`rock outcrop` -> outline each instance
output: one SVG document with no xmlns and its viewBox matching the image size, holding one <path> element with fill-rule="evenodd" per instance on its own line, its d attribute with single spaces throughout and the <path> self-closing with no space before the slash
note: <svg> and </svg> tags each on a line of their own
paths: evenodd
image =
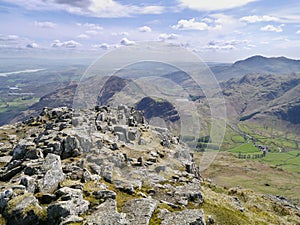
<svg viewBox="0 0 300 225">
<path fill-rule="evenodd" d="M 173 186 L 174 204 L 180 204 L 180 200 L 202 203 L 202 196 L 198 184 L 196 194 L 184 185 L 193 184 L 199 179 L 194 173 L 180 172 L 186 169 L 186 163 L 193 164 L 192 158 L 183 159 L 176 153 L 189 150 L 178 142 L 178 138 L 173 136 L 169 130 L 150 126 L 146 122 L 141 111 L 122 105 L 116 108 L 105 106 L 98 106 L 93 110 L 81 110 L 77 111 L 64 107 L 50 109 L 45 107 L 39 116 L 14 125 L 17 130 L 27 130 L 22 135 L 15 137 L 13 144 L 1 157 L 3 164 L 0 173 L 1 184 L 3 190 L 0 201 L 0 211 L 7 224 L 70 224 L 74 223 L 89 224 L 149 224 L 154 213 L 158 208 L 161 199 L 155 193 L 155 186 L 172 179 L 172 176 L 182 177 L 181 182 Z M 162 189 L 156 192 L 167 195 Z"/>
</svg>

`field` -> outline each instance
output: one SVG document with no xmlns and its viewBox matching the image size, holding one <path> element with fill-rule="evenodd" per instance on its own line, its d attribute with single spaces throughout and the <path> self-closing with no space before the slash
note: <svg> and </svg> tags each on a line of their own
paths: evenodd
<svg viewBox="0 0 300 225">
<path fill-rule="evenodd" d="M 220 152 L 209 168 L 202 172 L 202 176 L 208 178 L 212 179 L 212 182 L 218 185 L 228 188 L 239 186 L 265 194 L 281 195 L 286 197 L 298 204 L 300 203 L 300 195 L 296 195 L 295 193 L 300 193 L 300 173 L 293 173 L 286 170 L 295 170 L 297 167 L 290 166 L 299 163 L 300 157 L 297 157 L 297 160 L 286 157 L 288 163 L 284 168 L 273 166 L 275 162 L 279 163 L 283 162 L 279 159 L 275 160 L 277 156 L 272 154 L 261 160 L 271 160 L 271 165 L 266 164 L 270 162 L 262 163 L 255 160 L 249 160 L 239 159 L 232 153 L 224 152 Z M 199 163 L 203 153 L 195 153 L 195 162 Z M 294 172 L 299 172 L 299 169 Z"/>
</svg>

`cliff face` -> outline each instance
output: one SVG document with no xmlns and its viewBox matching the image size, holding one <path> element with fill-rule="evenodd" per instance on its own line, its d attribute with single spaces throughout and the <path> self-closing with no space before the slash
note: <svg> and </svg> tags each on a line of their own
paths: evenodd
<svg viewBox="0 0 300 225">
<path fill-rule="evenodd" d="M 227 190 L 217 187 L 208 180 L 202 178 L 191 154 L 185 145 L 167 129 L 148 125 L 141 111 L 122 105 L 117 108 L 102 106 L 97 107 L 93 110 L 82 110 L 76 111 L 65 107 L 50 109 L 44 108 L 39 116 L 17 124 L 1 127 L 0 164 L 1 162 L 0 179 L 1 190 L 0 199 L 0 224 L 89 224 L 233 224 L 248 224 L 269 223 L 298 224 L 300 209 L 283 199 L 272 196 L 262 196 L 246 190 L 238 189 Z M 262 215 L 253 209 L 261 210 Z"/>
</svg>

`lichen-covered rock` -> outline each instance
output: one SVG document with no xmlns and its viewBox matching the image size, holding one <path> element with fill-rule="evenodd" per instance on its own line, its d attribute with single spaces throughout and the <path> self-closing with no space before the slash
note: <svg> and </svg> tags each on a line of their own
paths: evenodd
<svg viewBox="0 0 300 225">
<path fill-rule="evenodd" d="M 82 191 L 81 190 L 65 187 L 60 189 L 56 193 L 59 197 L 60 195 L 60 200 L 50 205 L 47 209 L 48 219 L 49 223 L 56 224 L 60 223 L 61 222 L 67 217 L 71 215 L 73 215 L 77 216 L 86 213 L 89 208 L 89 203 L 88 201 L 83 199 Z"/>
<path fill-rule="evenodd" d="M 69 135 L 63 142 L 63 150 L 61 154 L 61 155 L 63 159 L 73 156 L 75 150 L 76 153 L 76 151 L 80 146 L 80 144 L 77 138 L 73 136 L 71 136 Z"/>
<path fill-rule="evenodd" d="M 59 156 L 49 153 L 45 159 L 45 160 L 42 167 L 43 167 L 44 172 L 45 170 L 46 172 L 43 178 L 38 182 L 39 190 L 41 192 L 45 192 L 52 193 L 57 189 L 59 182 L 63 181 L 64 179 L 64 175 L 61 164 L 61 160 Z"/>
<path fill-rule="evenodd" d="M 112 199 L 108 199 L 98 207 L 98 209 L 91 215 L 86 217 L 84 223 L 82 224 L 87 225 L 131 225 L 127 219 L 126 220 L 126 215 L 123 213 L 119 213 L 117 212 L 116 201 Z"/>
<path fill-rule="evenodd" d="M 128 221 L 130 221 L 130 225 L 139 225 L 143 224 L 144 225 L 148 225 L 153 213 L 158 205 L 158 201 L 153 199 L 148 199 L 142 198 L 138 199 L 128 200 L 122 208 L 122 212 L 126 213 L 126 217 Z"/>
<path fill-rule="evenodd" d="M 194 182 L 185 184 L 185 185 L 176 187 L 175 196 L 177 198 L 179 202 L 177 203 L 184 202 L 181 200 L 185 200 L 193 202 L 198 204 L 203 202 L 203 196 L 200 190 L 200 184 L 198 180 L 194 180 Z"/>
<path fill-rule="evenodd" d="M 109 199 L 116 199 L 116 193 L 110 190 L 99 190 L 97 191 L 96 191 L 93 193 L 96 199 L 106 200 Z"/>
<path fill-rule="evenodd" d="M 176 225 L 204 225 L 206 224 L 204 218 L 204 213 L 202 210 L 194 209 L 188 209 L 186 210 L 174 212 L 170 212 L 166 211 L 166 210 L 159 214 L 159 218 L 163 219 L 162 220 L 161 225 L 171 225 L 169 224 Z"/>
<path fill-rule="evenodd" d="M 33 150 L 28 150 L 25 155 L 24 158 L 27 159 L 37 159 L 45 157 L 43 156 L 43 152 L 39 149 L 31 149 Z"/>
<path fill-rule="evenodd" d="M 119 140 L 123 142 L 128 142 L 128 127 L 124 125 L 116 125 L 118 126 L 114 126 L 114 132 L 118 137 Z"/>
<path fill-rule="evenodd" d="M 9 201 L 8 202 L 5 210 L 3 214 L 7 222 L 7 225 L 28 225 L 37 224 L 46 217 L 45 210 L 39 205 L 38 201 L 31 193 L 27 193 L 27 194 L 17 196 L 17 197 L 13 198 Z"/>
<path fill-rule="evenodd" d="M 106 181 L 110 183 L 112 183 L 113 175 L 113 165 L 106 165 L 108 166 L 104 166 L 101 171 L 101 175 L 104 179 Z"/>
<path fill-rule="evenodd" d="M 29 192 L 34 193 L 36 189 L 36 179 L 28 176 L 26 176 L 21 179 L 21 184 L 25 186 L 26 190 Z"/>
<path fill-rule="evenodd" d="M 8 202 L 12 196 L 13 194 L 13 190 L 11 189 L 7 189 L 0 193 L 0 213 L 4 213 L 3 212 L 6 207 Z"/>
<path fill-rule="evenodd" d="M 25 155 L 28 150 L 31 150 L 35 148 L 35 143 L 31 142 L 33 141 L 28 141 L 24 139 L 21 139 L 17 145 L 13 150 L 13 158 L 14 160 L 19 159 L 23 159 Z"/>
<path fill-rule="evenodd" d="M 132 184 L 129 182 L 128 182 L 121 180 L 114 180 L 113 183 L 115 188 L 120 190 L 129 194 L 133 194 L 135 190 L 133 184 Z"/>
</svg>

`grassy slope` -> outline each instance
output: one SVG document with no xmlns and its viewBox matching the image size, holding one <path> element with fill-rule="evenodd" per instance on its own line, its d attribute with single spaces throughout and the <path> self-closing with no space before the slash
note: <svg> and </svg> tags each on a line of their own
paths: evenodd
<svg viewBox="0 0 300 225">
<path fill-rule="evenodd" d="M 261 193 L 279 195 L 285 196 L 299 204 L 300 202 L 300 196 L 295 193 L 300 193 L 300 174 L 288 172 L 279 168 L 252 160 L 237 159 L 232 153 L 224 152 L 220 152 L 209 168 L 202 172 L 202 176 L 211 178 L 216 184 L 229 188 L 238 186 L 242 186 L 244 188 L 248 188 Z M 200 163 L 201 153 L 194 154 L 198 160 L 195 161 Z"/>
</svg>

